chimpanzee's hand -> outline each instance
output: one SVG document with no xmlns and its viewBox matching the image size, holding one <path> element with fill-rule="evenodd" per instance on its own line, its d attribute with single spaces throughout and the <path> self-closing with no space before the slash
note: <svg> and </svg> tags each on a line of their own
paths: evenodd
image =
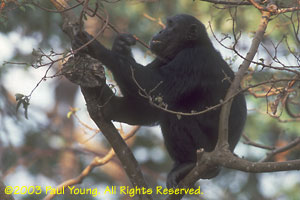
<svg viewBox="0 0 300 200">
<path fill-rule="evenodd" d="M 116 38 L 113 45 L 112 50 L 113 51 L 119 54 L 125 55 L 126 56 L 130 56 L 131 54 L 131 50 L 130 46 L 134 45 L 136 44 L 136 40 L 133 36 L 132 34 L 121 34 L 116 37 Z"/>
</svg>

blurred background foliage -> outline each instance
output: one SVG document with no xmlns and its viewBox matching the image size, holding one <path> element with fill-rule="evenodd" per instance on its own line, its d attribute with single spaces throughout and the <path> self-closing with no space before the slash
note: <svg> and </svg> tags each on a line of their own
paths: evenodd
<svg viewBox="0 0 300 200">
<path fill-rule="evenodd" d="M 0 157 L 1 180 L 7 185 L 16 186 L 25 186 L 38 185 L 55 187 L 63 181 L 77 176 L 95 156 L 105 156 L 109 147 L 88 116 L 83 99 L 77 87 L 61 77 L 47 79 L 40 84 L 31 96 L 29 110 L 29 120 L 25 119 L 22 108 L 16 113 L 15 93 L 28 95 L 44 75 L 47 67 L 36 69 L 29 66 L 37 59 L 33 49 L 41 49 L 45 52 L 53 51 L 61 53 L 70 48 L 70 41 L 60 29 L 61 18 L 59 13 L 48 12 L 24 1 L 7 1 L 0 13 Z M 163 0 L 149 1 L 136 0 L 110 1 L 98 1 L 109 15 L 109 21 L 121 32 L 131 32 L 147 43 L 153 34 L 162 29 L 160 25 L 148 18 L 165 20 L 169 16 L 180 13 L 187 13 L 196 17 L 204 23 L 214 44 L 235 71 L 242 62 L 234 53 L 221 46 L 214 37 L 209 27 L 210 22 L 213 31 L 219 40 L 226 34 L 232 35 L 232 21 L 230 13 L 235 12 L 234 8 L 194 0 Z M 225 169 L 216 179 L 199 181 L 203 194 L 199 197 L 186 197 L 186 199 L 296 199 L 300 199 L 300 173 L 295 171 L 277 173 L 251 174 Z M 267 114 L 268 106 L 266 98 L 258 98 L 246 93 L 249 111 L 245 134 L 253 141 L 270 146 L 282 146 L 300 136 L 300 122 L 287 122 L 283 123 Z M 164 185 L 166 175 L 172 164 L 165 150 L 159 128 L 148 128 L 142 127 L 129 143 L 150 185 Z M 115 157 L 110 163 L 96 169 L 77 187 L 88 188 L 98 188 L 103 192 L 108 185 L 130 185 L 118 161 Z M 292 50 L 299 53 L 299 46 L 294 35 L 289 19 L 291 12 L 283 15 L 274 16 L 267 30 L 264 45 L 269 51 L 285 37 Z M 250 42 L 259 24 L 260 12 L 251 6 L 239 6 L 236 11 L 236 32 L 241 31 L 242 36 L 238 46 L 240 53 L 245 54 L 249 47 Z M 250 160 L 259 160 L 265 157 L 268 151 L 244 144 L 242 139 L 234 153 Z M 275 76 L 292 76 L 286 72 L 263 69 L 253 64 L 251 78 L 252 83 L 268 80 Z M 288 64 L 299 65 L 299 60 L 292 59 L 286 44 L 280 44 L 277 50 L 278 56 Z M 103 195 L 96 197 L 59 195 L 54 199 L 131 199 L 127 196 Z M 300 158 L 300 145 L 292 150 L 276 156 L 273 160 L 280 161 Z M 134 55 L 140 62 L 153 59 L 144 47 L 137 45 L 134 49 Z M 85 24 L 88 32 L 95 34 L 103 23 L 89 17 Z M 108 30 L 99 39 L 109 48 L 115 35 L 112 31 Z M 267 62 L 272 62 L 262 47 L 256 57 L 256 61 L 262 58 Z M 16 195 L 15 199 L 41 199 L 44 194 L 37 196 Z M 55 10 L 49 1 L 35 1 L 42 7 Z M 71 107 L 79 108 L 76 116 L 66 117 Z M 127 132 L 132 128 L 128 126 L 116 124 L 122 131 Z M 57 63 L 49 72 L 54 75 L 61 64 Z M 287 114 L 283 111 L 281 119 L 288 119 Z M 299 113 L 299 107 L 295 107 L 292 112 Z M 81 7 L 77 7 L 76 11 L 79 16 Z M 96 1 L 90 1 L 92 7 Z"/>
</svg>

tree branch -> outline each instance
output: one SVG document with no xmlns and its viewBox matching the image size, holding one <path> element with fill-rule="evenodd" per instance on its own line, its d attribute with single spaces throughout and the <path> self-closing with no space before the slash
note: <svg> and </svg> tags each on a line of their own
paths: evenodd
<svg viewBox="0 0 300 200">
<path fill-rule="evenodd" d="M 293 148 L 300 144 L 300 137 L 297 138 L 288 144 L 284 146 L 273 150 L 267 154 L 266 158 L 263 159 L 259 162 L 264 162 L 269 161 L 277 154 L 284 152 Z"/>
<path fill-rule="evenodd" d="M 263 2 L 267 2 L 269 1 L 259 0 L 199 0 L 202 1 L 216 4 L 229 5 L 233 6 L 248 5 L 253 5 L 260 10 L 265 11 L 273 12 L 277 14 L 287 12 L 292 12 L 300 9 L 300 2 L 297 0 L 273 0 L 271 1 L 273 5 L 276 5 L 276 7 L 274 10 L 273 7 L 264 7 L 265 3 Z"/>
<path fill-rule="evenodd" d="M 251 173 L 256 173 L 275 172 L 293 170 L 300 170 L 300 159 L 296 160 L 281 162 L 253 162 L 245 160 L 233 155 L 231 152 L 219 152 L 219 154 L 214 154 L 213 156 L 213 160 L 224 167 L 238 170 Z"/>
<path fill-rule="evenodd" d="M 96 71 L 95 77 L 89 77 L 94 81 L 85 84 L 89 86 L 80 85 L 83 94 L 87 104 L 87 108 L 90 115 L 93 120 L 111 145 L 120 161 L 133 186 L 139 188 L 148 188 L 143 177 L 140 167 L 137 162 L 130 149 L 124 141 L 112 123 L 105 120 L 102 115 L 98 108 L 100 108 L 103 103 L 99 97 L 99 95 L 103 89 L 110 89 L 105 83 L 105 75 L 101 73 L 103 69 L 102 65 L 96 60 L 90 57 L 87 56 L 83 57 L 78 57 L 73 59 L 69 59 L 68 64 L 68 76 L 73 80 L 78 81 L 87 73 L 91 74 Z M 70 11 L 62 12 L 61 14 L 63 18 L 63 30 L 72 40 L 80 29 L 77 17 Z M 59 10 L 64 10 L 70 7 L 65 0 L 50 0 L 53 5 Z M 142 195 L 138 194 L 139 199 L 148 200 L 152 200 L 151 195 Z M 83 68 L 87 71 L 90 70 L 89 72 L 81 73 L 80 72 Z M 83 80 L 87 80 L 87 77 L 83 77 Z"/>
<path fill-rule="evenodd" d="M 55 190 L 58 191 L 64 190 L 62 189 L 64 188 L 68 188 L 66 187 L 71 186 L 82 183 L 83 180 L 91 173 L 94 168 L 100 166 L 104 165 L 110 161 L 115 155 L 115 153 L 113 149 L 110 149 L 108 153 L 103 157 L 101 158 L 97 156 L 93 159 L 93 161 L 80 173 L 81 174 L 76 177 L 65 181 L 58 186 L 57 186 Z M 139 128 L 140 127 L 135 127 L 132 131 L 125 136 L 124 135 L 124 140 L 126 140 L 132 137 L 136 132 Z M 50 200 L 56 196 L 58 194 L 54 193 L 50 193 L 43 199 L 46 200 Z"/>
<path fill-rule="evenodd" d="M 237 5 L 235 6 L 242 5 L 251 5 L 251 3 L 250 3 L 246 0 L 201 0 L 199 1 L 203 1 L 216 4 L 231 5 Z"/>
<path fill-rule="evenodd" d="M 262 40 L 270 18 L 271 14 L 270 12 L 262 12 L 262 14 L 260 24 L 254 38 L 253 38 L 251 46 L 249 51 L 246 56 L 246 58 L 241 65 L 228 91 L 224 100 L 226 101 L 232 97 L 239 89 L 241 81 L 248 69 L 248 68 L 256 53 L 260 43 Z M 222 106 L 220 115 L 219 126 L 219 133 L 218 140 L 216 148 L 224 149 L 222 148 L 226 147 L 227 150 L 228 148 L 228 126 L 230 110 L 231 110 L 232 98 L 229 102 Z"/>
</svg>

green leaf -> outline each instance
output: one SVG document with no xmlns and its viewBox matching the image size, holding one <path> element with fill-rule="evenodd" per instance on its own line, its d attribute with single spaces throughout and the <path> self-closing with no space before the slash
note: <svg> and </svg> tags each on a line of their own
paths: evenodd
<svg viewBox="0 0 300 200">
<path fill-rule="evenodd" d="M 22 102 L 21 100 L 17 102 L 16 111 L 17 113 L 18 111 L 18 110 Z"/>
<path fill-rule="evenodd" d="M 62 60 L 62 62 L 65 62 L 65 58 L 68 57 L 70 51 L 69 50 L 65 50 L 62 57 L 63 57 Z"/>
<path fill-rule="evenodd" d="M 26 7 L 28 7 L 32 9 L 33 12 L 34 10 L 35 12 L 36 8 L 34 5 L 30 4 L 26 4 Z"/>
<path fill-rule="evenodd" d="M 79 110 L 78 108 L 71 108 L 71 109 L 67 114 L 67 118 L 69 118 Z"/>
<path fill-rule="evenodd" d="M 20 101 L 24 96 L 23 94 L 17 93 L 16 95 L 15 93 L 16 101 Z"/>
<path fill-rule="evenodd" d="M 17 93 L 16 95 L 15 93 L 17 103 L 16 110 L 17 113 L 18 111 L 20 106 L 23 105 L 25 118 L 28 119 L 28 108 L 30 104 L 29 101 L 30 101 L 29 97 L 22 94 Z"/>
<path fill-rule="evenodd" d="M 70 111 L 67 113 L 67 117 L 68 119 L 72 116 L 73 112 L 74 111 Z"/>
<path fill-rule="evenodd" d="M 23 105 L 25 118 L 28 119 L 28 109 L 29 105 L 30 105 L 28 96 L 25 96 L 24 98 Z"/>
<path fill-rule="evenodd" d="M 26 8 L 24 6 L 20 6 L 19 9 L 24 12 L 26 12 Z"/>
</svg>

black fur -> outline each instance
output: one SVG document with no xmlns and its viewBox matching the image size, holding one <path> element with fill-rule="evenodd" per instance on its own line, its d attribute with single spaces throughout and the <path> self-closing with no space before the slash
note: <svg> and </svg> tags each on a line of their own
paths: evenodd
<svg viewBox="0 0 300 200">
<path fill-rule="evenodd" d="M 106 49 L 103 45 L 95 41 L 88 46 L 88 53 L 103 63 L 106 67 L 112 71 L 115 80 L 122 91 L 123 97 L 113 97 L 107 106 L 103 107 L 103 113 L 106 119 L 137 125 L 149 125 L 160 124 L 166 147 L 174 162 L 174 166 L 168 176 L 167 187 L 174 187 L 189 172 L 196 162 L 196 149 L 203 148 L 207 151 L 212 151 L 216 146 L 220 108 L 200 115 L 187 116 L 172 114 L 155 107 L 149 103 L 149 98 L 142 97 L 136 82 L 150 95 L 153 101 L 170 110 L 181 112 L 201 111 L 220 102 L 224 97 L 230 85 L 230 81 L 234 78 L 234 73 L 213 46 L 202 23 L 192 16 L 182 14 L 168 18 L 167 26 L 153 37 L 150 43 L 151 50 L 158 56 L 153 62 L 146 66 L 139 65 L 133 58 L 130 47 L 136 42 L 131 34 L 121 34 L 116 38 L 111 51 Z M 239 94 L 235 98 L 232 105 L 229 123 L 229 140 L 230 150 L 233 151 L 241 135 L 246 119 L 246 104 L 243 94 Z M 134 80 L 132 76 L 132 69 L 134 74 Z"/>
</svg>

